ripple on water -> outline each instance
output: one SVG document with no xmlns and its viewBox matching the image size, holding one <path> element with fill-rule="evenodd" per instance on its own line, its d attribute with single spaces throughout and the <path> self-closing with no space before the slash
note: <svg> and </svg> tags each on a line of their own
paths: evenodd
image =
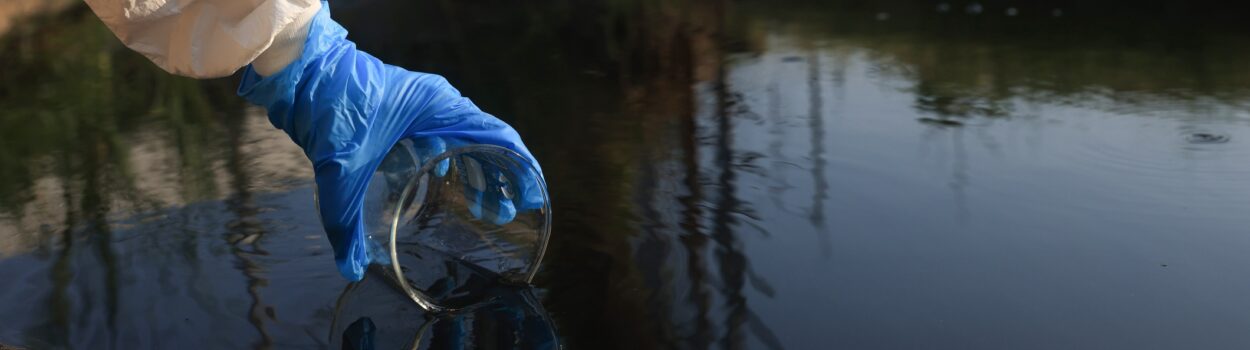
<svg viewBox="0 0 1250 350">
<path fill-rule="evenodd" d="M 1228 216 L 1238 208 L 1250 207 L 1250 198 L 1237 191 L 1250 188 L 1250 162 L 1242 161 L 1250 158 L 1250 150 L 1233 142 L 1232 132 L 1241 131 L 1238 125 L 1185 125 L 1174 128 L 1167 128 L 1168 121 L 1129 126 L 1107 125 L 1084 135 L 1074 151 L 1063 156 L 1061 168 L 1082 181 L 1075 186 L 1082 188 L 1081 196 L 1097 199 L 1085 204 L 1104 212 L 1120 215 L 1195 217 Z"/>
<path fill-rule="evenodd" d="M 1230 136 L 1218 133 L 1210 132 L 1192 132 L 1185 135 L 1185 140 L 1191 144 L 1218 144 L 1227 143 L 1231 138 Z"/>
</svg>

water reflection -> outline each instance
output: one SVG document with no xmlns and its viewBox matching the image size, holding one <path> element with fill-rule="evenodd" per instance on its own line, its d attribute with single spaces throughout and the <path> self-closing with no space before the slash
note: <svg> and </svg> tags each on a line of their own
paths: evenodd
<svg viewBox="0 0 1250 350">
<path fill-rule="evenodd" d="M 330 334 L 330 349 L 457 349 L 473 348 L 496 349 L 558 349 L 557 338 L 551 321 L 530 288 L 502 286 L 487 287 L 474 292 L 479 301 L 465 308 L 443 314 L 430 314 L 414 304 L 388 277 L 383 269 L 371 269 L 368 276 L 360 282 L 349 285 L 339 297 L 335 307 L 334 319 Z"/>
<path fill-rule="evenodd" d="M 308 207 L 306 191 L 275 197 L 254 195 L 256 187 L 280 192 L 307 181 L 304 157 L 254 110 L 245 111 L 235 98 L 229 81 L 200 82 L 169 77 L 116 44 L 116 39 L 84 9 L 76 9 L 28 34 L 5 37 L 4 63 L 13 69 L 0 80 L 0 104 L 5 108 L 4 157 L 0 157 L 1 182 L 0 251 L 3 278 L 14 283 L 0 295 L 5 320 L 0 341 L 41 348 L 158 347 L 177 345 L 240 347 L 271 347 L 274 343 L 275 304 L 267 303 L 264 288 L 283 284 L 268 274 L 283 265 L 261 260 L 268 254 L 257 235 L 275 226 L 287 231 L 278 251 L 303 257 L 301 231 L 319 233 L 314 221 L 282 219 L 275 225 L 273 210 L 291 203 L 304 210 Z M 240 300 L 250 300 L 247 322 L 234 323 Z M 297 276 L 335 285 L 332 273 Z M 298 310 L 283 310 L 291 316 L 314 311 L 305 304 Z M 215 332 L 237 333 L 241 337 L 219 337 Z M 276 331 L 277 337 L 291 337 L 290 332 Z M 244 279 L 234 279 L 236 265 Z M 254 343 L 245 334 L 259 334 Z"/>
<path fill-rule="evenodd" d="M 554 236 L 536 289 L 504 294 L 502 306 L 459 318 L 433 318 L 382 302 L 367 305 L 394 311 L 335 317 L 335 294 L 343 289 L 311 209 L 307 161 L 258 111 L 240 106 L 229 81 L 198 82 L 169 78 L 124 49 L 83 10 L 70 12 L 55 25 L 0 41 L 6 71 L 0 84 L 0 277 L 18 286 L 0 290 L 0 342 L 42 347 L 169 347 L 182 345 L 269 348 L 355 345 L 440 347 L 514 340 L 537 347 L 556 341 L 570 348 L 880 348 L 1219 347 L 1250 344 L 1246 301 L 1244 211 L 1250 208 L 1250 146 L 1250 83 L 1244 63 L 1250 46 L 1243 33 L 1213 23 L 1162 28 L 1089 16 L 1097 5 L 1067 6 L 1059 18 L 1045 5 L 1018 5 L 1015 16 L 988 2 L 972 17 L 964 2 L 913 9 L 892 1 L 867 10 L 850 3 L 767 3 L 710 0 L 497 4 L 360 0 L 333 4 L 360 46 L 404 67 L 444 73 L 478 104 L 516 125 L 545 167 L 555 207 Z M 365 295 L 391 292 L 381 286 L 358 285 L 347 289 Z"/>
<path fill-rule="evenodd" d="M 829 188 L 828 180 L 825 174 L 826 160 L 824 155 L 825 133 L 823 109 L 823 97 L 821 86 L 824 82 L 821 77 L 820 58 L 813 52 L 808 54 L 807 63 L 808 61 L 809 118 L 808 127 L 811 131 L 811 150 L 809 154 L 811 161 L 811 174 L 814 184 L 814 188 L 809 219 L 815 231 L 824 257 L 829 257 L 832 252 L 832 245 L 830 241 L 829 232 L 826 230 L 824 208 Z"/>
</svg>

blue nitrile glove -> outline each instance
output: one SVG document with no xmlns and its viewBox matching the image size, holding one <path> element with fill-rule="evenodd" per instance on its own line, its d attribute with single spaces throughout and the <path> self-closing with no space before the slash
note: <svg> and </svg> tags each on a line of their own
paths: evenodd
<svg viewBox="0 0 1250 350">
<path fill-rule="evenodd" d="M 238 94 L 252 103 L 265 107 L 272 124 L 285 132 L 302 148 L 313 164 L 321 219 L 334 250 L 336 262 L 343 277 L 353 281 L 361 280 L 371 259 L 365 237 L 362 211 L 364 194 L 373 171 L 394 144 L 405 138 L 443 144 L 448 150 L 459 144 L 492 144 L 514 150 L 530 161 L 537 169 L 538 165 L 513 128 L 481 110 L 438 75 L 418 73 L 385 64 L 374 57 L 357 49 L 346 37 L 346 30 L 330 18 L 329 7 L 324 5 L 311 22 L 301 56 L 274 75 L 262 77 L 250 66 L 244 71 Z M 506 208 L 525 209 L 541 206 L 541 193 L 523 187 L 519 198 L 502 205 L 507 196 L 489 191 L 474 194 L 479 207 L 506 213 L 481 219 L 495 221 L 510 220 Z M 496 169 L 483 169 L 482 176 L 489 183 Z M 417 147 L 424 153 L 435 154 L 433 147 Z"/>
</svg>

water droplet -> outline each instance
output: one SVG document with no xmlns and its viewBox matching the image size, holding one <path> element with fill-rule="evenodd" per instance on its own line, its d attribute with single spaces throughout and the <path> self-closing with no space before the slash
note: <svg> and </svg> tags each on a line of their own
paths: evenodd
<svg viewBox="0 0 1250 350">
<path fill-rule="evenodd" d="M 1053 17 L 1060 17 L 1064 14 L 1063 13 L 1062 9 L 1059 9 L 1057 8 L 1053 10 L 1052 11 L 1051 13 Z"/>
<path fill-rule="evenodd" d="M 1014 17 L 1014 16 L 1018 15 L 1019 11 L 1015 8 L 1013 7 L 1006 9 L 1006 15 L 1010 17 Z"/>
<path fill-rule="evenodd" d="M 875 17 L 879 21 L 884 21 L 889 19 L 890 18 L 890 14 L 886 12 L 878 12 Z"/>
<path fill-rule="evenodd" d="M 951 6 L 947 3 L 939 3 L 936 8 L 937 12 L 941 13 L 945 13 L 949 12 Z"/>
</svg>

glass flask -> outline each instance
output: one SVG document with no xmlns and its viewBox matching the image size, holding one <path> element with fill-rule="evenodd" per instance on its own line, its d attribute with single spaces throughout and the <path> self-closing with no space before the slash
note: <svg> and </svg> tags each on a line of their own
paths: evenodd
<svg viewBox="0 0 1250 350">
<path fill-rule="evenodd" d="M 528 285 L 537 271 L 550 235 L 550 207 L 545 183 L 539 170 L 519 153 L 500 146 L 476 144 L 447 148 L 441 138 L 402 139 L 390 151 L 375 171 L 366 192 L 364 207 L 367 241 L 374 264 L 383 265 L 384 274 L 415 302 L 428 311 L 454 310 L 482 301 L 484 292 L 499 284 Z"/>
</svg>

